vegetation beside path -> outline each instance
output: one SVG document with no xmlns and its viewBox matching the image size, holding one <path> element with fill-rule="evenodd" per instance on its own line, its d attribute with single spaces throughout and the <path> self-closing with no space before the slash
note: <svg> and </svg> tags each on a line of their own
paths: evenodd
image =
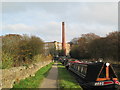
<svg viewBox="0 0 120 90">
<path fill-rule="evenodd" d="M 45 43 L 42 39 L 36 36 L 32 36 L 24 34 L 25 35 L 13 34 L 7 34 L 9 35 L 1 36 L 0 40 L 2 41 L 2 43 L 0 42 L 0 43 L 2 46 L 2 50 L 0 50 L 0 52 L 2 64 L 0 64 L 0 69 L 8 69 L 13 67 L 26 66 L 30 65 L 31 64 L 38 63 L 36 62 L 48 61 L 52 59 L 51 54 L 50 56 L 48 52 L 48 56 L 46 56 L 45 47 L 44 43 Z"/>
<path fill-rule="evenodd" d="M 51 63 L 47 65 L 41 68 L 41 69 L 36 72 L 35 76 L 29 77 L 25 79 L 20 81 L 20 82 L 15 84 L 13 87 L 13 89 L 16 88 L 38 88 L 44 78 L 47 76 L 48 72 L 51 68 L 53 63 Z"/>
<path fill-rule="evenodd" d="M 79 88 L 79 90 L 83 90 L 82 89 L 78 83 L 76 81 L 73 76 L 70 75 L 70 74 L 66 69 L 60 62 L 58 65 L 58 79 L 59 87 L 62 88 L 68 88 L 73 89 L 71 88 L 75 89 L 73 88 Z"/>
</svg>

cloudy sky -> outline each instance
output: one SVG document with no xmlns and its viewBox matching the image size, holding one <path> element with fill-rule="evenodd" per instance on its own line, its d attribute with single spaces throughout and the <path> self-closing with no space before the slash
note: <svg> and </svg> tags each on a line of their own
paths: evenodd
<svg viewBox="0 0 120 90">
<path fill-rule="evenodd" d="M 38 36 L 45 41 L 61 41 L 61 22 L 63 21 L 65 22 L 66 36 L 67 41 L 69 41 L 73 38 L 75 37 L 79 37 L 82 34 L 90 33 L 94 33 L 101 36 L 105 36 L 110 32 L 119 30 L 118 29 L 118 3 L 116 2 L 3 2 L 2 5 L 2 20 L 0 20 L 0 24 L 2 24 L 2 32 L 0 35 L 11 34 L 23 34 L 34 35 Z"/>
</svg>

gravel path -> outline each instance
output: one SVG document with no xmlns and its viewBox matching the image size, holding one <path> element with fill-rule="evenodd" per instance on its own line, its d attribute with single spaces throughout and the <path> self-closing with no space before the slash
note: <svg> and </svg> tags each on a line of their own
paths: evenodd
<svg viewBox="0 0 120 90">
<path fill-rule="evenodd" d="M 55 63 L 52 67 L 48 74 L 48 76 L 44 79 L 42 85 L 41 83 L 40 88 L 56 88 L 57 90 L 58 86 L 57 80 L 58 72 L 57 63 Z"/>
</svg>

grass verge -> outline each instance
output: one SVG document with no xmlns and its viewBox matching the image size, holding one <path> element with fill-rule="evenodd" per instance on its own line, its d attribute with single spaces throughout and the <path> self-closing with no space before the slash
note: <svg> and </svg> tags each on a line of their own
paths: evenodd
<svg viewBox="0 0 120 90">
<path fill-rule="evenodd" d="M 68 72 L 64 66 L 63 67 L 61 63 L 59 63 L 58 66 L 58 79 L 59 87 L 62 88 L 68 88 L 73 89 L 71 88 L 75 89 L 73 88 L 79 88 L 79 90 L 83 90 L 82 89 L 76 81 L 73 76 L 71 76 L 69 72 Z"/>
<path fill-rule="evenodd" d="M 18 83 L 13 86 L 13 90 L 15 88 L 38 88 L 41 83 L 43 79 L 43 78 L 47 76 L 48 72 L 51 68 L 53 63 L 51 63 L 43 67 L 39 70 L 36 72 L 35 76 L 29 77 L 23 80 L 22 80 Z"/>
</svg>

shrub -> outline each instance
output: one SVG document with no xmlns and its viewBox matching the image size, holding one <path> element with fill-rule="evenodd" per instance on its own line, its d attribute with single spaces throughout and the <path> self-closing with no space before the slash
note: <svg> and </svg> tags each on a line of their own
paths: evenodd
<svg viewBox="0 0 120 90">
<path fill-rule="evenodd" d="M 32 63 L 34 59 L 33 58 L 36 56 L 36 57 L 38 57 L 39 56 L 39 57 L 39 58 L 36 58 L 39 59 L 40 57 L 41 56 L 38 55 L 42 54 L 44 53 L 44 42 L 38 37 L 34 36 L 22 35 L 14 34 L 10 34 L 8 35 L 2 36 L 2 51 L 4 52 L 2 58 L 3 65 L 1 65 L 1 68 L 8 68 L 12 66 L 19 66 L 24 64 L 28 64 Z"/>
<path fill-rule="evenodd" d="M 2 66 L 0 66 L 0 68 L 5 69 L 5 68 L 9 68 L 13 66 L 13 56 L 8 53 L 4 53 L 3 51 L 2 56 Z"/>
</svg>

